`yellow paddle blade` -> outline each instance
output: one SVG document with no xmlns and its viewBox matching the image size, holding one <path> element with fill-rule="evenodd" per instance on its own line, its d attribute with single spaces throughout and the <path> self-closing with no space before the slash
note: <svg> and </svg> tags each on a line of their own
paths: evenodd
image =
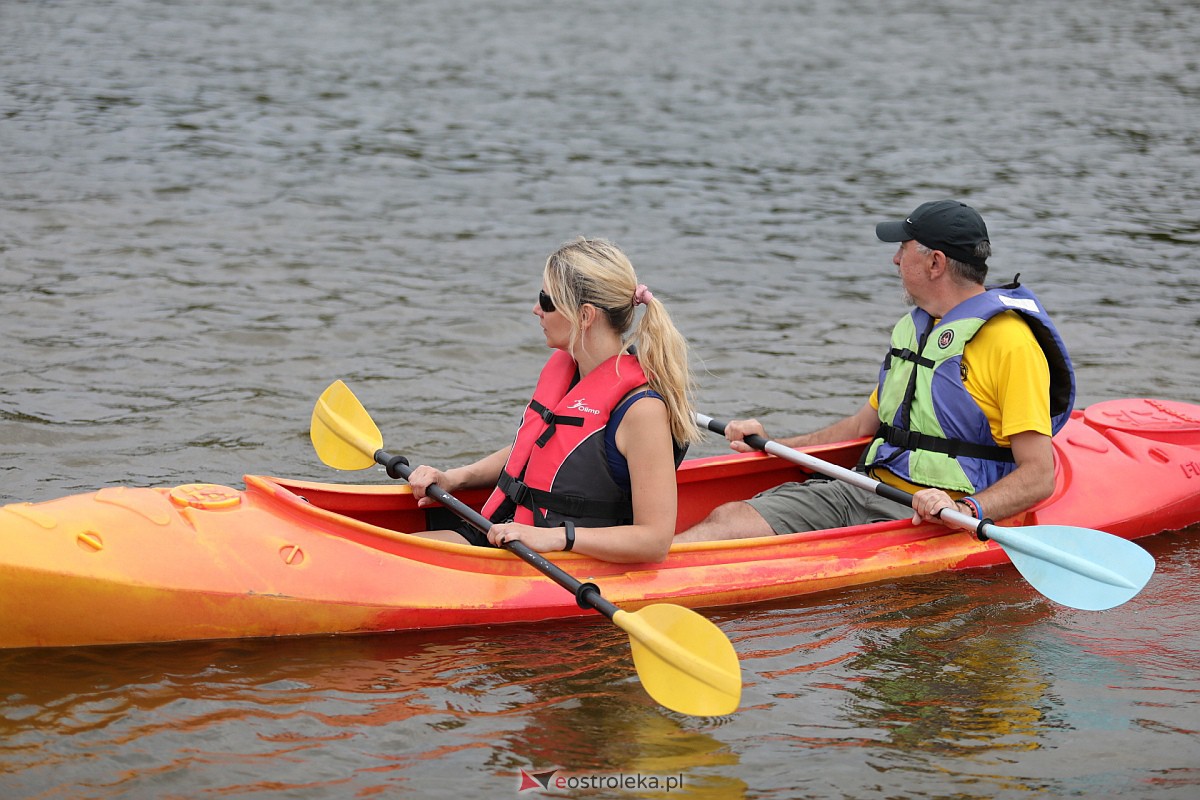
<svg viewBox="0 0 1200 800">
<path fill-rule="evenodd" d="M 634 663 L 642 683 L 649 695 L 662 705 L 678 712 L 698 716 L 716 716 L 732 713 L 739 705 L 742 685 L 740 667 L 736 651 L 724 633 L 711 621 L 690 609 L 672 604 L 653 604 L 633 613 L 618 610 L 611 619 L 630 635 Z"/>
<path fill-rule="evenodd" d="M 374 455 L 383 445 L 382 435 L 364 407 L 343 381 L 337 380 L 328 387 L 317 400 L 311 420 L 310 437 L 318 457 L 326 464 L 336 469 L 347 470 L 362 470 L 375 464 Z"/>
</svg>

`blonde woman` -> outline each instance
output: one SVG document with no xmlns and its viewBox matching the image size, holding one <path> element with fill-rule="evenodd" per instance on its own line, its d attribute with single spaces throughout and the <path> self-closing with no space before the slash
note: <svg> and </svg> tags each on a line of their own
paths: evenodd
<svg viewBox="0 0 1200 800">
<path fill-rule="evenodd" d="M 629 260 L 618 247 L 604 240 L 581 238 L 563 245 L 547 259 L 539 298 L 533 309 L 553 353 L 542 371 L 513 444 L 470 465 L 444 470 L 422 465 L 413 471 L 409 481 L 421 507 L 435 503 L 425 492 L 432 483 L 450 492 L 471 488 L 495 487 L 482 513 L 495 523 L 485 536 L 464 523 L 455 531 L 426 531 L 422 536 L 486 546 L 518 541 L 539 552 L 572 550 L 611 562 L 656 562 L 665 558 L 675 533 L 677 506 L 675 470 L 685 448 L 701 436 L 694 423 L 686 343 L 661 302 L 638 279 Z"/>
</svg>

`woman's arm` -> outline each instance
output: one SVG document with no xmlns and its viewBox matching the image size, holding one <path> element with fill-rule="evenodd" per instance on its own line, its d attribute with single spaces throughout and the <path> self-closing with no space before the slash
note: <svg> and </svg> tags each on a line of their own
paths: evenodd
<svg viewBox="0 0 1200 800">
<path fill-rule="evenodd" d="M 511 450 L 510 445 L 471 464 L 443 471 L 425 464 L 414 469 L 408 480 L 420 508 L 434 505 L 436 501 L 426 495 L 427 486 L 436 484 L 449 493 L 465 489 L 494 487 Z"/>
</svg>

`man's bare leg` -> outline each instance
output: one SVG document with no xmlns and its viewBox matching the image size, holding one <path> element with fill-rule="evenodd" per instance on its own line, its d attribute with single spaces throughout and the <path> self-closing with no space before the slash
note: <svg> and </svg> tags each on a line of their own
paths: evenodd
<svg viewBox="0 0 1200 800">
<path fill-rule="evenodd" d="M 718 506 L 702 521 L 675 536 L 674 542 L 713 541 L 775 535 L 772 528 L 755 509 L 743 501 L 735 501 Z"/>
</svg>

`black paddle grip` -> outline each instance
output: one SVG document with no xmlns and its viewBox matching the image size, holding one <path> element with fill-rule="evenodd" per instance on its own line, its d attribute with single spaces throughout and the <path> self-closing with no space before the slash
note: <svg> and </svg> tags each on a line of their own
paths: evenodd
<svg viewBox="0 0 1200 800">
<path fill-rule="evenodd" d="M 751 447 L 756 450 L 765 451 L 767 445 L 769 440 L 756 434 L 751 434 L 751 435 L 744 437 L 744 441 Z"/>
<path fill-rule="evenodd" d="M 913 496 L 909 493 L 896 487 L 880 482 L 875 485 L 875 493 L 880 496 L 894 501 L 912 508 Z"/>
<path fill-rule="evenodd" d="M 770 440 L 756 434 L 752 434 L 743 438 L 745 443 L 752 448 L 763 452 Z M 723 435 L 725 435 L 727 427 L 729 423 L 725 421 L 709 418 L 707 425 L 710 431 Z"/>
</svg>

